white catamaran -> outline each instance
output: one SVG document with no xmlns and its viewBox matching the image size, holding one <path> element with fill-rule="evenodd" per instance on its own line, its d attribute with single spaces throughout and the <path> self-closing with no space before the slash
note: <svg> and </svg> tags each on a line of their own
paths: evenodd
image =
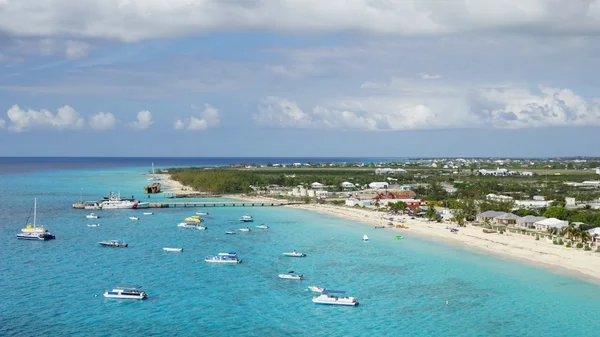
<svg viewBox="0 0 600 337">
<path fill-rule="evenodd" d="M 51 233 L 44 227 L 38 227 L 36 223 L 37 217 L 37 197 L 34 200 L 33 225 L 27 224 L 25 228 L 21 229 L 21 233 L 17 234 L 17 238 L 27 240 L 44 240 L 42 241 L 48 240 L 55 239 L 55 236 Z"/>
</svg>

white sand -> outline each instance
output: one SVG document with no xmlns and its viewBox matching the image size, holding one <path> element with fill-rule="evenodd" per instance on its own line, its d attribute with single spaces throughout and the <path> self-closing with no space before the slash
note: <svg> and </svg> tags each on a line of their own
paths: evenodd
<svg viewBox="0 0 600 337">
<path fill-rule="evenodd" d="M 191 190 L 191 188 L 186 186 L 184 186 L 179 182 L 171 179 L 171 175 L 169 174 L 156 174 L 154 175 L 162 180 L 156 181 L 161 184 L 161 193 L 175 193 L 185 191 L 182 189 Z"/>
</svg>

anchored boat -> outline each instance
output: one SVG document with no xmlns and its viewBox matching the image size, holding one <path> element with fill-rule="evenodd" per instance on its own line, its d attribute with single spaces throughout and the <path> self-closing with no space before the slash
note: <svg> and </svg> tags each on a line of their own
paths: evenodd
<svg viewBox="0 0 600 337">
<path fill-rule="evenodd" d="M 301 280 L 303 279 L 303 275 L 301 274 L 294 274 L 294 271 L 290 271 L 286 274 L 279 274 L 278 277 L 282 279 L 286 279 Z"/>
<path fill-rule="evenodd" d="M 104 293 L 104 298 L 123 299 L 131 299 L 142 300 L 147 298 L 147 293 L 139 288 L 141 286 L 118 286 L 118 287 Z"/>
<path fill-rule="evenodd" d="M 183 248 L 170 248 L 166 247 L 162 249 L 165 251 L 170 252 L 182 252 L 183 250 Z"/>
<path fill-rule="evenodd" d="M 237 258 L 237 253 L 233 252 L 228 252 L 230 253 L 219 253 L 218 255 L 214 256 L 208 256 L 205 258 L 205 262 L 211 263 L 232 264 L 238 264 L 242 262 L 242 260 Z"/>
<path fill-rule="evenodd" d="M 19 239 L 28 240 L 39 240 L 44 241 L 48 240 L 55 239 L 55 236 L 51 233 L 44 227 L 38 227 L 36 223 L 37 219 L 37 198 L 34 198 L 33 223 L 33 225 L 27 224 L 25 228 L 21 229 L 21 233 L 20 233 L 15 236 Z"/>
<path fill-rule="evenodd" d="M 302 253 L 299 253 L 294 250 L 293 252 L 284 252 L 283 254 L 284 256 L 293 257 L 306 257 L 306 254 Z"/>
<path fill-rule="evenodd" d="M 323 290 L 321 295 L 312 299 L 312 302 L 318 304 L 334 305 L 355 306 L 359 304 L 358 300 L 353 297 L 340 297 L 333 294 L 342 294 L 346 291 L 328 290 Z"/>
<path fill-rule="evenodd" d="M 103 241 L 99 242 L 100 245 L 110 247 L 128 247 L 128 245 L 127 243 L 123 243 L 118 240 L 112 240 L 108 241 Z"/>
</svg>

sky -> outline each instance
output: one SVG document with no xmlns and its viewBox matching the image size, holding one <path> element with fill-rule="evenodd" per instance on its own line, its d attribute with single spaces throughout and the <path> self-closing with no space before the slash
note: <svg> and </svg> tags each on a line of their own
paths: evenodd
<svg viewBox="0 0 600 337">
<path fill-rule="evenodd" d="M 194 0 L 114 0 L 92 1 L 62 0 L 0 0 L 0 156 L 337 156 L 434 157 L 483 156 L 529 157 L 600 155 L 600 0 Z"/>
</svg>

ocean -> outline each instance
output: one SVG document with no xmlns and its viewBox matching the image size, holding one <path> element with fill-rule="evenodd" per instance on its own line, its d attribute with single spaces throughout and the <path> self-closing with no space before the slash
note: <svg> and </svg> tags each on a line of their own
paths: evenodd
<svg viewBox="0 0 600 337">
<path fill-rule="evenodd" d="M 148 201 L 143 192 L 151 160 L 161 167 L 207 164 L 226 165 L 231 159 L 188 162 L 171 158 L 118 160 L 105 158 L 91 159 L 46 158 L 31 162 L 11 162 L 6 158 L 0 161 L 0 264 L 0 336 L 142 336 L 158 335 L 191 336 L 570 336 L 598 336 L 600 327 L 596 314 L 600 309 L 600 296 L 597 285 L 565 275 L 437 242 L 424 240 L 405 232 L 403 240 L 394 240 L 395 232 L 307 211 L 274 207 L 207 207 L 206 231 L 180 228 L 176 225 L 199 208 L 153 209 L 154 215 L 142 215 L 140 210 L 95 211 L 102 217 L 97 220 L 85 219 L 88 211 L 72 209 L 71 204 L 81 199 L 94 200 L 107 195 L 109 190 Z M 358 307 L 325 306 L 313 304 L 309 284 L 345 291 L 359 300 Z M 36 197 L 38 204 L 38 224 L 48 227 L 57 239 L 44 242 L 16 240 L 15 236 L 25 225 Z M 108 300 L 101 295 L 104 291 L 123 284 L 143 286 L 150 296 L 146 301 Z M 238 265 L 214 265 L 203 262 L 205 256 L 234 250 L 244 261 Z M 225 236 L 226 231 L 246 227 L 237 220 L 247 212 L 255 218 L 251 232 Z M 128 248 L 101 248 L 98 241 L 118 239 L 128 243 Z M 305 275 L 302 281 L 279 279 L 276 275 L 291 271 Z M 281 253 L 294 250 L 308 254 L 305 258 L 286 258 Z M 162 247 L 183 247 L 182 253 L 163 252 Z M 262 231 L 253 226 L 265 223 L 271 228 Z M 160 201 L 163 195 L 152 195 L 150 201 Z M 86 227 L 91 222 L 99 222 L 101 227 Z M 131 215 L 139 215 L 140 221 L 128 220 Z M 365 233 L 370 237 L 370 242 L 361 242 Z"/>
</svg>

